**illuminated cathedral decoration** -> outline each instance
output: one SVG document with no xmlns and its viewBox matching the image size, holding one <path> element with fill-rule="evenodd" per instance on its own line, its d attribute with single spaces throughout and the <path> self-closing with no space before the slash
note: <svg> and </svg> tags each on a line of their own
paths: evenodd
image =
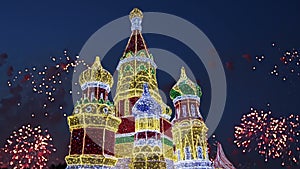
<svg viewBox="0 0 300 169">
<path fill-rule="evenodd" d="M 176 111 L 175 113 L 175 117 L 172 122 L 173 122 L 172 132 L 173 134 L 173 139 L 175 147 L 175 154 L 176 158 L 175 167 L 177 169 L 211 169 L 213 168 L 208 156 L 208 152 L 207 139 L 206 134 L 208 129 L 205 124 L 199 110 L 200 104 L 200 98 L 202 94 L 201 89 L 197 84 L 193 82 L 186 76 L 185 70 L 182 66 L 180 78 L 170 91 L 170 96 L 173 101 L 174 106 Z"/>
<path fill-rule="evenodd" d="M 89 168 L 92 169 L 107 169 L 111 168 L 118 169 L 186 169 L 190 168 L 205 169 L 211 169 L 213 168 L 208 156 L 207 141 L 206 134 L 208 129 L 204 122 L 199 109 L 200 105 L 201 89 L 196 83 L 194 83 L 186 76 L 184 68 L 182 68 L 180 78 L 170 92 L 170 96 L 173 102 L 176 111 L 174 118 L 171 123 L 172 109 L 163 102 L 158 90 L 158 86 L 156 76 L 156 70 L 157 66 L 151 53 L 149 52 L 141 32 L 142 26 L 143 13 L 139 9 L 135 8 L 130 13 L 129 18 L 131 22 L 131 34 L 122 57 L 121 58 L 117 67 L 118 77 L 116 92 L 113 103 L 108 100 L 108 95 L 113 84 L 113 78 L 111 74 L 103 68 L 98 56 L 92 66 L 80 74 L 79 81 L 82 91 L 82 97 L 75 106 L 72 115 L 68 117 L 68 122 L 71 134 L 70 142 L 69 155 L 65 157 L 69 169 Z"/>
<path fill-rule="evenodd" d="M 101 66 L 99 57 L 96 57 L 94 64 L 88 69 L 84 71 L 80 74 L 79 81 L 83 94 L 81 100 L 76 104 L 72 115 L 68 117 L 68 122 L 71 134 L 69 154 L 66 158 L 67 166 L 68 169 L 77 169 L 81 168 L 88 169 L 109 169 L 116 165 L 117 159 L 114 155 L 115 141 L 115 134 L 118 129 L 121 120 L 115 116 L 115 108 L 112 102 L 108 101 L 108 94 L 113 84 L 113 79 L 110 73 Z"/>
</svg>

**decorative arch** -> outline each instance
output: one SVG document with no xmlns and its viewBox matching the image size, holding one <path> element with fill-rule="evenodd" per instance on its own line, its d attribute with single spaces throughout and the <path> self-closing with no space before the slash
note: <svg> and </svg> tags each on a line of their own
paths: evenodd
<svg viewBox="0 0 300 169">
<path fill-rule="evenodd" d="M 141 152 L 152 152 L 152 148 L 149 146 L 145 146 L 141 148 Z"/>
</svg>

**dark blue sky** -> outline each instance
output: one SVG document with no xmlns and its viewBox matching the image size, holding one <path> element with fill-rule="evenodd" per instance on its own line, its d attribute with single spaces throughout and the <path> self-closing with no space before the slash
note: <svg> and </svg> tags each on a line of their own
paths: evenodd
<svg viewBox="0 0 300 169">
<path fill-rule="evenodd" d="M 294 77 L 285 82 L 268 74 L 274 64 L 279 59 L 280 55 L 270 44 L 275 41 L 282 49 L 299 49 L 299 39 L 300 15 L 299 10 L 300 2 L 296 0 L 286 2 L 262 1 L 211 1 L 207 2 L 201 1 L 160 1 L 156 0 L 130 1 L 71 1 L 44 3 L 37 1 L 15 2 L 0 2 L 0 53 L 8 53 L 8 58 L 5 64 L 0 67 L 0 99 L 9 98 L 10 94 L 6 83 L 9 78 L 6 74 L 7 67 L 11 65 L 17 70 L 36 65 L 44 65 L 48 64 L 50 56 L 60 56 L 65 48 L 73 55 L 78 54 L 86 40 L 96 31 L 107 23 L 122 16 L 127 15 L 135 6 L 146 12 L 161 12 L 173 14 L 183 18 L 194 24 L 202 30 L 212 42 L 219 54 L 225 68 L 228 88 L 228 95 L 223 118 L 216 133 L 231 161 L 237 164 L 241 157 L 231 156 L 231 152 L 237 148 L 229 140 L 233 137 L 234 125 L 238 124 L 242 115 L 247 112 L 251 106 L 265 109 L 267 103 L 271 103 L 271 108 L 274 112 L 274 116 L 281 116 L 293 113 L 299 114 L 299 89 L 300 79 Z M 59 150 L 54 156 L 62 159 L 66 153 L 69 136 L 67 125 L 64 116 L 53 122 L 43 118 L 38 121 L 30 119 L 31 113 L 26 106 L 16 110 L 12 105 L 1 104 L 0 108 L 3 114 L 0 118 L 0 142 L 2 146 L 12 130 L 25 123 L 43 123 L 52 133 Z M 187 56 L 194 55 L 187 47 L 172 39 L 156 35 L 145 35 L 146 42 L 149 47 L 163 48 L 171 51 L 182 57 L 189 64 Z M 201 63 L 190 63 L 193 70 L 201 72 L 196 78 L 200 81 L 204 92 L 201 110 L 205 116 L 209 108 L 210 88 L 207 75 Z M 113 71 L 126 45 L 126 41 L 122 41 L 110 51 L 104 61 L 104 65 L 111 71 Z M 249 54 L 253 57 L 263 54 L 268 57 L 263 65 L 259 64 L 253 59 L 251 63 L 247 62 L 241 55 Z M 70 97 L 66 97 L 67 113 L 70 115 L 72 108 Z M 253 161 L 263 162 L 263 157 L 255 156 L 244 156 Z M 170 86 L 176 81 L 172 80 L 159 85 L 163 86 Z M 226 62 L 235 65 L 233 70 L 226 69 Z M 257 70 L 253 72 L 250 67 L 257 65 Z M 273 167 L 278 168 L 278 164 L 274 162 Z M 164 75 L 158 73 L 158 79 Z M 264 167 L 271 166 L 268 162 Z M 4 109 L 3 106 L 12 106 Z"/>
</svg>

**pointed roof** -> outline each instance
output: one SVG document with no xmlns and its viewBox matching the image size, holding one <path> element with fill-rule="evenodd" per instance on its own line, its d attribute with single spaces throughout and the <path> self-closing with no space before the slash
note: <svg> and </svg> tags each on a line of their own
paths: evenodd
<svg viewBox="0 0 300 169">
<path fill-rule="evenodd" d="M 153 97 L 151 97 L 147 83 L 146 82 L 143 86 L 143 93 L 140 99 L 139 98 L 133 107 L 132 111 L 135 116 L 138 115 L 160 115 L 161 113 L 161 107 L 158 102 L 157 103 Z"/>
<path fill-rule="evenodd" d="M 216 158 L 215 158 L 213 163 L 215 168 L 218 169 L 218 168 L 227 169 L 235 169 L 235 167 L 233 165 L 226 157 L 221 144 L 218 141 L 217 149 L 217 153 Z"/>
<path fill-rule="evenodd" d="M 142 11 L 137 8 L 134 8 L 130 13 L 129 18 L 131 22 L 131 28 L 132 32 L 129 39 L 125 49 L 122 57 L 121 60 L 130 57 L 135 56 L 139 56 L 149 58 L 153 58 L 152 56 L 149 52 L 146 44 L 141 32 L 142 28 L 141 24 L 142 22 L 143 15 Z"/>
<path fill-rule="evenodd" d="M 170 92 L 170 97 L 173 101 L 176 97 L 181 96 L 192 95 L 196 96 L 200 98 L 202 94 L 202 92 L 200 86 L 189 79 L 186 74 L 185 69 L 183 66 L 181 69 L 181 74 L 179 79 L 175 85 L 172 88 Z"/>
</svg>

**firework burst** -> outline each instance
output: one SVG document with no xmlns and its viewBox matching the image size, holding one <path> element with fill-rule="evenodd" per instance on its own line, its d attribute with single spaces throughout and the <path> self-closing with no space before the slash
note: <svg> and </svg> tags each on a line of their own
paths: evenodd
<svg viewBox="0 0 300 169">
<path fill-rule="evenodd" d="M 283 127 L 283 134 L 285 138 L 285 145 L 283 150 L 282 148 L 282 152 L 283 152 L 281 157 L 283 166 L 287 165 L 287 166 L 299 164 L 300 152 L 300 141 L 299 143 L 300 135 L 300 130 L 299 115 L 297 115 L 291 114 L 289 117 L 285 118 L 281 118 L 281 124 Z"/>
<path fill-rule="evenodd" d="M 72 93 L 69 82 L 70 82 L 72 77 L 72 73 L 77 71 L 74 68 L 80 65 L 89 68 L 88 64 L 86 64 L 84 60 L 81 60 L 79 56 L 70 56 L 66 50 L 63 52 L 63 56 L 57 57 L 50 57 L 51 61 L 50 64 L 39 66 L 36 65 L 29 68 L 25 68 L 17 71 L 15 75 L 11 76 L 11 79 L 7 80 L 7 85 L 12 88 L 19 85 L 25 88 L 31 89 L 33 93 L 37 94 L 41 98 L 37 101 L 39 106 L 43 109 L 43 112 L 46 117 L 48 116 L 50 111 L 49 106 L 51 104 L 51 108 L 57 107 L 57 111 L 63 112 L 66 117 L 63 104 L 58 104 L 57 100 L 64 98 L 65 93 L 71 95 Z M 19 100 L 16 106 L 21 106 L 23 101 Z M 36 116 L 35 111 L 30 116 L 35 117 Z M 77 83 L 73 85 L 78 85 Z M 56 101 L 55 105 L 53 103 Z"/>
<path fill-rule="evenodd" d="M 242 148 L 244 153 L 249 152 L 253 150 L 257 152 L 264 157 L 266 162 L 270 159 L 282 158 L 282 165 L 289 165 L 298 164 L 299 160 L 299 116 L 291 115 L 287 118 L 282 117 L 278 118 L 271 117 L 272 112 L 263 110 L 259 111 L 253 108 L 251 108 L 250 112 L 242 117 L 241 124 L 235 127 L 235 138 L 234 142 L 238 147 Z"/>
<path fill-rule="evenodd" d="M 257 55 L 255 58 L 258 64 L 263 64 L 263 62 L 268 62 L 274 65 L 269 70 L 269 74 L 278 78 L 284 81 L 286 81 L 290 78 L 296 77 L 299 78 L 300 76 L 300 60 L 299 49 L 294 49 L 296 48 L 284 50 L 277 44 L 272 42 L 272 48 L 276 49 L 276 53 L 272 55 L 268 54 L 267 56 L 263 55 Z M 252 70 L 257 70 L 255 69 L 259 66 L 252 66 Z"/>
<path fill-rule="evenodd" d="M 47 130 L 42 130 L 40 126 L 33 127 L 29 124 L 23 126 L 17 130 L 13 132 L 11 136 L 7 140 L 7 142 L 5 146 L 4 151 L 10 155 L 10 159 L 9 164 L 11 168 L 18 169 L 23 169 L 27 168 L 36 169 L 40 169 L 45 168 L 49 157 L 52 153 L 56 151 L 56 150 L 52 144 L 51 145 L 52 139 L 50 135 Z"/>
</svg>

